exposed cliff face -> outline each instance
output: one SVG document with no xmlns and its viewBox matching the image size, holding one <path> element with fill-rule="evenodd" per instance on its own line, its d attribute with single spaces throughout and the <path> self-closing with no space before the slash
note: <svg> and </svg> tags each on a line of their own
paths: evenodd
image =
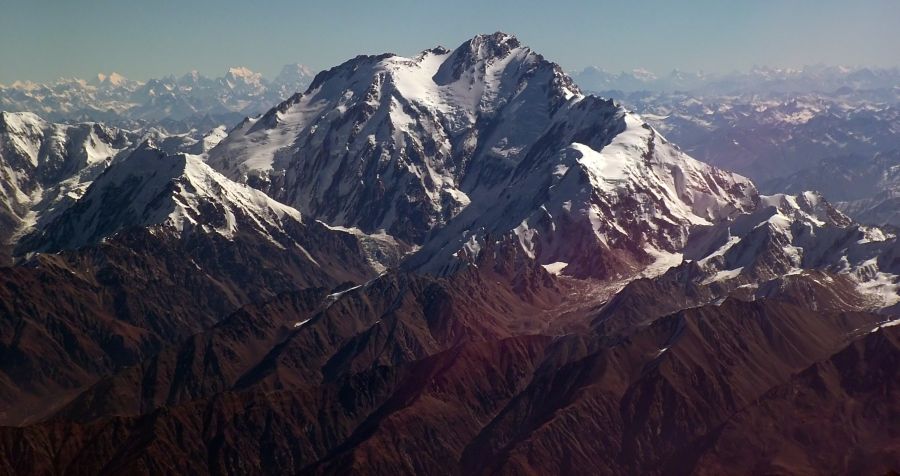
<svg viewBox="0 0 900 476">
<path fill-rule="evenodd" d="M 2 423 L 17 423 L 46 415 L 86 386 L 124 366 L 133 365 L 151 356 L 167 343 L 174 343 L 211 326 L 243 304 L 265 300 L 279 293 L 312 287 L 331 288 L 345 282 L 364 282 L 376 274 L 354 234 L 338 233 L 314 222 L 289 231 L 298 239 L 298 246 L 316 250 L 316 262 L 303 254 L 286 252 L 281 245 L 250 235 L 237 235 L 231 240 L 216 234 L 197 233 L 179 238 L 162 228 L 132 229 L 122 232 L 101 244 L 55 255 L 40 255 L 27 263 L 13 268 L 0 268 L 0 308 L 4 383 L 0 398 L 6 405 Z"/>
</svg>

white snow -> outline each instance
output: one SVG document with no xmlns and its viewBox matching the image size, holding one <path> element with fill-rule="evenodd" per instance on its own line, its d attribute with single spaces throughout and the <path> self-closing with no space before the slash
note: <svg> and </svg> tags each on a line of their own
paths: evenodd
<svg viewBox="0 0 900 476">
<path fill-rule="evenodd" d="M 900 325 L 900 319 L 894 319 L 896 320 L 889 321 L 881 325 L 881 327 L 891 327 L 895 326 Z"/>
<path fill-rule="evenodd" d="M 130 147 L 130 143 L 114 146 L 99 137 L 96 128 L 104 127 L 90 123 L 70 125 L 48 123 L 32 113 L 16 113 L 0 112 L 4 126 L 2 136 L 13 147 L 5 154 L 0 152 L 0 177 L 4 178 L 0 191 L 0 202 L 5 203 L 19 221 L 11 235 L 13 243 L 31 231 L 43 217 L 54 215 L 66 205 L 81 197 L 94 178 L 102 172 L 113 158 L 125 148 Z M 28 162 L 31 166 L 11 165 L 22 160 Z M 46 182 L 49 173 L 55 182 Z M 110 135 L 115 136 L 115 131 L 110 130 Z M 67 174 L 60 177 L 59 172 Z"/>
<path fill-rule="evenodd" d="M 877 258 L 871 258 L 860 265 L 855 269 L 853 274 L 858 282 L 858 290 L 865 295 L 869 296 L 875 300 L 880 307 L 888 307 L 900 303 L 900 277 L 879 270 L 877 264 Z"/>
<path fill-rule="evenodd" d="M 704 258 L 698 260 L 698 265 L 705 266 L 711 260 L 715 258 L 720 256 L 724 256 L 735 244 L 739 243 L 741 239 L 740 237 L 731 235 L 729 229 L 729 235 L 726 241 L 722 246 L 711 253 L 707 254 Z"/>
<path fill-rule="evenodd" d="M 547 264 L 542 265 L 546 271 L 552 274 L 556 275 L 560 275 L 562 271 L 568 264 L 567 262 L 563 262 L 559 261 L 560 262 L 555 262 Z"/>
<path fill-rule="evenodd" d="M 736 278 L 743 270 L 743 266 L 735 269 L 729 270 L 725 270 L 719 271 L 702 282 L 705 285 L 717 282 L 721 282 L 730 280 Z"/>
<path fill-rule="evenodd" d="M 342 291 L 334 293 L 328 295 L 326 299 L 335 300 L 336 300 L 345 294 L 360 288 L 364 285 L 357 285 Z"/>
<path fill-rule="evenodd" d="M 895 237 L 895 235 L 877 227 L 861 226 L 860 229 L 863 233 L 863 237 L 856 242 L 859 244 L 871 243 L 878 242 L 884 242 Z"/>
<path fill-rule="evenodd" d="M 892 320 L 886 321 L 878 325 L 871 330 L 870 333 L 873 333 L 883 328 L 890 327 L 892 327 L 900 325 L 900 319 L 896 319 Z"/>
<path fill-rule="evenodd" d="M 617 190 L 625 182 L 631 178 L 636 167 L 635 155 L 639 156 L 642 152 L 639 138 L 631 137 L 619 138 L 630 133 L 627 131 L 617 136 L 613 143 L 603 148 L 600 153 L 583 144 L 573 143 L 572 148 L 582 154 L 579 163 L 583 164 L 592 175 L 600 189 L 608 192 Z"/>
<path fill-rule="evenodd" d="M 59 242 L 53 244 L 67 248 L 94 243 L 113 234 L 124 227 L 164 225 L 178 235 L 190 229 L 198 229 L 233 239 L 240 226 L 282 247 L 271 233 L 276 230 L 283 232 L 285 220 L 301 221 L 301 215 L 297 210 L 277 202 L 255 189 L 229 180 L 205 164 L 200 157 L 187 154 L 168 155 L 154 148 L 142 148 L 108 168 L 93 184 L 84 198 L 84 205 L 68 215 L 72 232 L 53 238 Z M 299 244 L 294 243 L 297 252 L 304 254 L 315 264 L 315 259 Z M 123 193 L 127 193 L 128 201 L 121 204 Z M 128 191 L 123 190 L 127 183 Z"/>
<path fill-rule="evenodd" d="M 519 226 L 514 229 L 514 233 L 518 238 L 522 248 L 531 259 L 535 259 L 534 246 L 534 239 L 536 234 L 536 230 L 530 228 L 526 220 L 522 222 Z"/>
<path fill-rule="evenodd" d="M 654 257 L 654 262 L 648 266 L 641 272 L 640 277 L 645 278 L 651 278 L 662 275 L 671 268 L 679 266 L 683 261 L 683 254 L 651 249 L 645 250 Z"/>
</svg>

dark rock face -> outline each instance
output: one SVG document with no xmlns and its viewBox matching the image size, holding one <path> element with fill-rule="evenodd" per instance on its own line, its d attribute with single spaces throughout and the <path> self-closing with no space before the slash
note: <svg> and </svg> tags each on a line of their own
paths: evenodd
<svg viewBox="0 0 900 476">
<path fill-rule="evenodd" d="M 797 473 L 834 471 L 844 473 L 890 474 L 900 466 L 900 458 L 896 450 L 896 441 L 900 438 L 895 423 L 900 416 L 897 401 L 900 361 L 900 335 L 895 326 L 878 329 L 855 339 L 845 348 L 799 372 L 787 382 L 772 389 L 760 399 L 737 414 L 723 427 L 705 455 L 697 461 L 698 473 L 713 474 L 736 467 L 746 468 L 753 473 L 774 472 Z"/>
<path fill-rule="evenodd" d="M 304 316 L 309 307 L 302 295 L 282 296 L 263 307 L 243 310 L 207 334 L 193 338 L 175 353 L 104 383 L 46 423 L 0 431 L 4 470 L 11 473 L 57 471 L 76 474 L 178 472 L 328 473 L 358 471 L 369 473 L 576 473 L 651 474 L 735 472 L 749 474 L 767 468 L 819 471 L 887 470 L 897 458 L 887 447 L 865 447 L 859 458 L 838 462 L 804 458 L 789 451 L 773 455 L 765 441 L 774 438 L 812 453 L 834 443 L 802 437 L 803 433 L 772 431 L 766 421 L 784 407 L 829 406 L 848 418 L 855 407 L 841 406 L 846 392 L 860 399 L 874 399 L 878 412 L 841 431 L 888 439 L 893 429 L 878 417 L 897 413 L 892 393 L 898 348 L 893 326 L 868 333 L 879 317 L 865 314 L 816 313 L 774 302 L 732 301 L 670 315 L 621 339 L 609 341 L 595 335 L 501 337 L 503 332 L 437 345 L 409 326 L 426 324 L 415 314 L 429 305 L 396 304 L 379 325 L 400 334 L 390 346 L 373 330 L 344 339 L 331 358 L 321 358 L 323 331 L 342 324 L 341 311 L 316 315 L 269 351 L 257 351 L 264 361 L 233 384 L 200 389 L 196 384 L 208 381 L 211 368 L 235 369 L 225 362 L 247 364 L 255 359 L 222 358 L 239 339 L 240 356 L 257 346 L 268 347 L 275 336 L 265 325 L 243 326 L 240 321 L 265 309 L 289 309 L 290 319 Z M 101 417 L 84 411 L 99 399 L 147 402 L 154 395 L 169 395 L 169 407 L 103 411 Z M 362 306 L 349 292 L 332 305 Z M 392 287 L 366 286 L 367 301 Z M 168 386 L 144 385 L 165 370 Z M 866 332 L 847 344 L 845 336 L 862 326 Z M 207 353 L 210 339 L 233 344 L 213 346 L 217 358 Z M 462 308 L 451 307 L 447 318 L 465 317 Z M 407 293 L 429 296 L 431 285 Z M 151 391 L 141 399 L 130 393 L 143 389 Z M 735 456 L 749 465 L 732 465 Z M 754 446 L 735 444 L 748 438 Z"/>
<path fill-rule="evenodd" d="M 3 423 L 17 423 L 48 413 L 101 376 L 125 366 L 134 365 L 158 351 L 166 343 L 173 343 L 211 326 L 243 304 L 264 300 L 282 292 L 312 287 L 331 287 L 347 281 L 363 282 L 374 274 L 352 234 L 337 235 L 320 225 L 299 225 L 293 232 L 307 246 L 320 251 L 315 263 L 301 253 L 286 253 L 278 244 L 249 235 L 230 240 L 215 235 L 197 234 L 181 238 L 168 235 L 164 229 L 131 229 L 102 244 L 56 255 L 41 255 L 24 265 L 0 269 L 0 292 L 4 293 L 1 308 L 5 383 L 1 397 L 6 407 Z"/>
</svg>

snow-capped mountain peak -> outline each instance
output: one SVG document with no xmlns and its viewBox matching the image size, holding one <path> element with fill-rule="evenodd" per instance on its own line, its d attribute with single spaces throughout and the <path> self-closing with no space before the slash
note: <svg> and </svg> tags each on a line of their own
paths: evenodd
<svg viewBox="0 0 900 476">
<path fill-rule="evenodd" d="M 281 71 L 271 82 L 273 88 L 277 89 L 283 99 L 291 96 L 306 89 L 315 76 L 315 72 L 311 69 L 301 64 L 288 64 L 283 67 Z"/>
<path fill-rule="evenodd" d="M 730 221 L 695 231 L 684 249 L 684 259 L 697 265 L 687 269 L 705 284 L 716 283 L 719 288 L 763 289 L 762 284 L 770 281 L 781 282 L 787 277 L 801 275 L 814 271 L 841 278 L 845 283 L 833 285 L 859 295 L 860 303 L 854 304 L 864 308 L 878 309 L 900 303 L 900 270 L 895 259 L 898 247 L 897 237 L 889 231 L 855 223 L 832 206 L 817 192 L 805 192 L 795 195 L 780 194 L 761 197 L 757 208 Z"/>
<path fill-rule="evenodd" d="M 225 81 L 232 87 L 235 87 L 239 85 L 254 86 L 262 86 L 263 82 L 262 75 L 245 67 L 240 66 L 238 67 L 233 67 L 228 69 L 224 77 Z"/>
<path fill-rule="evenodd" d="M 639 268 L 653 259 L 640 249 L 647 242 L 655 250 L 674 250 L 684 241 L 688 227 L 718 221 L 754 205 L 755 189 L 746 179 L 717 170 L 688 158 L 635 116 L 607 100 L 583 95 L 559 66 L 543 58 L 509 34 L 478 35 L 453 50 L 433 47 L 411 58 L 390 54 L 358 57 L 318 75 L 306 93 L 296 95 L 260 117 L 243 121 L 209 155 L 209 163 L 227 176 L 262 189 L 271 196 L 331 225 L 353 227 L 369 232 L 382 230 L 406 243 L 428 243 L 415 261 L 435 271 L 458 259 L 465 244 L 518 231 L 524 252 L 541 263 L 577 260 L 576 254 L 620 247 L 631 249 L 612 261 L 627 262 L 626 268 Z M 607 274 L 594 263 L 578 272 Z M 568 247 L 570 233 L 583 243 Z"/>
<path fill-rule="evenodd" d="M 288 64 L 283 66 L 280 72 L 273 80 L 273 82 L 285 82 L 293 80 L 297 77 L 303 77 L 314 78 L 315 72 L 311 68 L 299 63 L 292 64 Z"/>
<path fill-rule="evenodd" d="M 502 157 L 500 167 L 509 168 L 524 157 L 528 143 L 547 126 L 553 114 L 579 92 L 555 64 L 545 60 L 507 34 L 477 36 L 453 51 L 434 47 L 410 59 L 396 55 L 362 56 L 319 74 L 306 93 L 292 97 L 263 116 L 243 122 L 210 155 L 210 163 L 231 178 L 245 180 L 264 189 L 283 174 L 288 183 L 270 192 L 278 199 L 335 224 L 375 229 L 394 226 L 407 229 L 406 239 L 419 240 L 426 231 L 469 202 L 465 192 L 459 193 L 468 163 L 481 162 L 472 158 L 473 154 Z M 387 206 L 360 222 L 357 207 L 347 204 L 327 211 L 321 208 L 340 204 L 342 200 L 361 201 L 388 180 L 399 180 L 418 190 L 390 190 L 395 206 Z M 335 192 L 343 198 L 325 194 L 330 174 L 309 170 L 302 175 L 312 182 L 300 183 L 296 171 L 287 175 L 287 168 L 334 167 L 343 162 L 363 178 L 342 177 L 347 182 Z M 428 198 L 415 206 L 417 226 L 392 223 L 409 201 L 407 196 Z M 316 165 L 291 158 L 314 155 L 324 148 L 334 157 Z M 488 138 L 482 138 L 485 122 L 498 122 L 498 130 Z M 373 152 L 384 157 L 372 162 L 373 167 L 362 167 L 358 156 L 366 162 L 373 160 Z"/>
<path fill-rule="evenodd" d="M 259 73 L 254 72 L 248 68 L 241 66 L 232 67 L 227 70 L 226 77 L 237 78 L 242 78 L 246 80 L 254 80 L 262 77 Z"/>
<path fill-rule="evenodd" d="M 7 246 L 7 240 L 27 232 L 43 217 L 50 215 L 62 204 L 78 198 L 93 178 L 100 174 L 109 162 L 132 146 L 133 140 L 132 134 L 96 123 L 85 123 L 68 125 L 50 123 L 32 113 L 16 113 L 0 112 L 0 225 L 0 246 Z"/>
<path fill-rule="evenodd" d="M 167 154 L 154 146 L 149 139 L 125 159 L 112 165 L 92 183 L 82 198 L 35 236 L 27 238 L 25 246 L 34 251 L 42 251 L 77 248 L 98 242 L 121 231 L 134 227 L 158 227 L 177 236 L 194 232 L 215 233 L 230 239 L 241 231 L 261 234 L 276 242 L 273 236 L 283 233 L 285 222 L 301 223 L 301 217 L 297 211 L 273 200 L 255 189 L 232 182 L 206 165 L 200 157 L 187 154 Z"/>
<path fill-rule="evenodd" d="M 115 72 L 109 74 L 99 73 L 97 75 L 97 80 L 100 85 L 110 86 L 115 87 L 119 87 L 123 86 L 127 84 L 129 80 L 125 77 Z"/>
</svg>

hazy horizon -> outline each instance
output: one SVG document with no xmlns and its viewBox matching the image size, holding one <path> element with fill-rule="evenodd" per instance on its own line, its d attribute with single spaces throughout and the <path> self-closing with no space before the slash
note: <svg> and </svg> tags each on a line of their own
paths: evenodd
<svg viewBox="0 0 900 476">
<path fill-rule="evenodd" d="M 700 73 L 707 74 L 713 77 L 720 77 L 735 74 L 748 73 L 754 69 L 801 70 L 807 68 L 830 68 L 843 67 L 854 70 L 867 68 L 877 70 L 900 70 L 900 66 L 854 65 L 817 63 L 793 66 L 777 67 L 766 65 L 753 65 L 748 68 L 717 72 L 702 71 L 676 67 L 665 71 L 656 71 L 639 65 L 633 68 L 618 70 L 612 70 L 599 65 L 588 65 L 578 68 L 565 70 L 568 74 L 580 73 L 590 68 L 596 68 L 610 74 L 648 72 L 658 78 L 662 78 L 671 73 L 677 71 L 688 73 Z M 195 71 L 204 77 L 213 78 L 223 77 L 231 68 L 248 68 L 254 73 L 260 73 L 265 80 L 272 80 L 279 74 L 280 68 L 272 72 L 259 71 L 242 64 L 226 65 L 221 71 L 202 71 L 195 69 L 184 71 L 173 71 L 147 77 L 133 77 L 122 73 L 117 69 L 96 72 L 86 76 L 66 75 L 53 78 L 38 80 L 27 78 L 14 79 L 7 82 L 0 82 L 1 85 L 9 86 L 17 82 L 41 84 L 74 79 L 89 81 L 96 79 L 101 74 L 105 75 L 118 74 L 129 80 L 142 81 L 165 78 L 171 76 L 177 78 L 187 75 Z M 282 67 L 298 64 L 309 68 L 313 75 L 351 59 L 349 58 L 324 68 L 313 68 L 300 61 L 289 63 L 285 63 Z"/>
<path fill-rule="evenodd" d="M 797 68 L 808 65 L 893 68 L 900 66 L 900 33 L 893 25 L 900 16 L 900 2 L 869 0 L 855 2 L 853 10 L 846 8 L 846 2 L 799 0 L 790 3 L 770 1 L 735 4 L 705 0 L 681 6 L 658 0 L 628 6 L 619 2 L 598 2 L 587 6 L 564 1 L 551 8 L 539 1 L 497 2 L 485 6 L 469 0 L 449 4 L 396 1 L 387 6 L 352 1 L 341 7 L 280 0 L 249 7 L 235 0 L 201 0 L 185 5 L 166 0 L 155 2 L 92 0 L 69 2 L 57 0 L 12 0 L 0 20 L 0 84 L 21 81 L 47 82 L 66 77 L 89 78 L 114 71 L 132 79 L 142 80 L 197 70 L 206 76 L 219 76 L 232 66 L 244 66 L 271 79 L 286 64 L 301 63 L 319 72 L 360 54 L 395 53 L 408 56 L 438 44 L 452 48 L 478 33 L 508 32 L 571 72 L 593 65 L 612 72 L 645 69 L 661 75 L 674 69 L 722 74 L 762 66 L 774 68 Z"/>
</svg>

